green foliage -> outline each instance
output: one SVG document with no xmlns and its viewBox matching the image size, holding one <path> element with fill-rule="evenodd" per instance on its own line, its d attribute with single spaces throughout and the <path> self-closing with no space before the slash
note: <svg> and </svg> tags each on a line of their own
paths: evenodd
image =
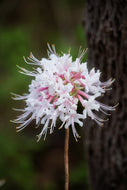
<svg viewBox="0 0 127 190">
<path fill-rule="evenodd" d="M 11 90 L 19 90 L 23 88 L 24 86 L 24 82 L 22 79 L 22 78 L 26 79 L 27 77 L 27 84 L 29 81 L 28 77 L 19 75 L 18 70 L 16 67 L 16 65 L 23 65 L 23 55 L 27 55 L 29 51 L 30 41 L 29 37 L 27 33 L 24 29 L 20 27 L 21 28 L 5 29 L 4 28 L 0 30 L 0 42 L 1 46 L 0 51 L 1 62 L 0 79 L 0 87 L 1 85 L 0 97 L 2 101 L 6 101 Z"/>
<path fill-rule="evenodd" d="M 88 182 L 89 181 L 88 176 L 88 169 L 86 164 L 84 160 L 82 162 L 78 163 L 78 165 L 72 169 L 70 171 L 70 182 L 71 186 L 76 187 L 78 187 L 80 189 L 85 189 L 90 190 L 90 188 Z"/>
<path fill-rule="evenodd" d="M 77 167 L 73 168 L 70 172 L 70 182 L 72 182 L 74 184 L 80 184 L 78 183 L 83 184 L 85 183 L 83 182 L 87 183 L 87 179 L 88 173 L 87 174 L 88 170 L 87 172 L 87 167 L 84 161 L 81 163 L 79 163 Z"/>
<path fill-rule="evenodd" d="M 37 151 L 40 146 L 38 148 L 38 145 L 35 146 L 35 141 L 33 144 L 32 140 L 28 139 L 24 139 L 20 137 L 16 136 L 14 136 L 14 134 L 8 130 L 6 130 L 6 133 L 5 133 L 1 131 L 0 136 L 0 145 L 2 145 L 0 157 L 0 176 L 6 180 L 6 182 L 3 187 L 4 190 L 10 189 L 29 190 L 34 190 L 36 186 L 35 185 L 37 174 L 34 170 L 33 162 L 32 157 L 32 153 Z M 28 151 L 29 149 L 29 153 Z"/>
<path fill-rule="evenodd" d="M 50 183 L 48 180 L 48 182 L 44 184 L 44 190 L 58 190 L 57 184 L 53 183 L 55 182 L 50 181 Z"/>
</svg>

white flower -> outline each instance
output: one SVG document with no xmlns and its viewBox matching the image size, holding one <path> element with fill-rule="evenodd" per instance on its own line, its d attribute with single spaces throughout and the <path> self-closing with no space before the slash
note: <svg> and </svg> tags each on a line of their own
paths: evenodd
<svg viewBox="0 0 127 190">
<path fill-rule="evenodd" d="M 60 127 L 66 127 L 64 128 L 72 127 L 73 134 L 76 140 L 79 136 L 77 132 L 75 127 L 75 123 L 79 124 L 82 128 L 83 124 L 83 119 L 87 119 L 87 116 L 96 121 L 99 125 L 103 125 L 104 120 L 100 118 L 96 115 L 94 111 L 100 111 L 108 115 L 109 114 L 105 112 L 109 110 L 111 111 L 115 109 L 115 107 L 107 106 L 98 102 L 96 98 L 102 95 L 102 93 L 105 93 L 109 86 L 113 83 L 112 79 L 102 83 L 100 80 L 100 72 L 98 69 L 96 72 L 94 68 L 89 72 L 87 68 L 87 63 L 81 63 L 81 56 L 74 61 L 73 62 L 70 53 L 60 56 L 56 54 L 54 46 L 51 48 L 49 45 L 49 59 L 42 58 L 40 61 L 31 54 L 29 58 L 30 63 L 25 59 L 28 64 L 32 64 L 38 67 L 32 72 L 26 70 L 26 69 L 19 67 L 21 69 L 21 73 L 34 77 L 34 79 L 32 80 L 28 90 L 29 93 L 22 96 L 14 94 L 14 100 L 25 100 L 26 106 L 23 110 L 19 109 L 19 111 L 23 111 L 23 114 L 13 121 L 13 122 L 21 124 L 17 127 L 17 131 L 19 131 L 26 127 L 34 118 L 37 126 L 43 123 L 43 127 L 41 132 L 38 136 L 38 141 L 43 134 L 45 139 L 48 129 L 49 129 L 51 134 L 56 126 L 56 122 L 58 118 L 61 120 L 62 124 Z M 79 101 L 83 107 L 82 113 L 77 113 L 78 105 Z"/>
</svg>

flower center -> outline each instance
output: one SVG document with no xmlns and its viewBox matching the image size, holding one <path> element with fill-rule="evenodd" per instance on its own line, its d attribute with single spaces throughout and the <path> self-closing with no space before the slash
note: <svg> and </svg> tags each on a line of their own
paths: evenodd
<svg viewBox="0 0 127 190">
<path fill-rule="evenodd" d="M 63 80 L 63 84 L 66 85 L 70 83 L 73 87 L 71 93 L 70 91 L 70 96 L 77 97 L 79 91 L 85 88 L 85 86 L 81 81 L 81 79 L 85 79 L 85 78 L 82 74 L 81 72 L 71 72 L 70 75 L 71 75 L 69 80 L 65 79 L 66 77 L 63 75 L 59 75 L 59 77 Z"/>
</svg>

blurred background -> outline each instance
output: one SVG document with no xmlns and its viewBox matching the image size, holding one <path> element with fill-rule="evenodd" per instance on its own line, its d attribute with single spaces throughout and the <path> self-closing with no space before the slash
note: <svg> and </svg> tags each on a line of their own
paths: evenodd
<svg viewBox="0 0 127 190">
<path fill-rule="evenodd" d="M 0 103 L 1 107 L 0 112 L 0 188 L 4 190 L 16 189 L 19 190 L 60 190 L 64 189 L 64 160 L 63 156 L 64 152 L 64 129 L 60 130 L 56 129 L 52 135 L 48 135 L 44 142 L 43 137 L 38 144 L 37 141 L 36 135 L 40 132 L 35 129 L 35 124 L 33 123 L 29 126 L 19 133 L 16 134 L 15 125 L 9 121 L 21 113 L 14 112 L 11 108 L 21 108 L 24 106 L 23 102 L 13 101 L 11 98 L 10 92 L 21 94 L 27 92 L 28 86 L 31 80 L 31 77 L 19 74 L 16 65 L 32 70 L 33 69 L 24 63 L 23 56 L 28 56 L 31 51 L 39 60 L 42 56 L 47 57 L 47 42 L 50 44 L 55 44 L 57 53 L 60 53 L 61 51 L 66 52 L 71 48 L 71 53 L 75 59 L 78 54 L 79 47 L 86 48 L 86 44 L 84 32 L 82 25 L 82 21 L 85 5 L 85 0 L 35 0 L 1 0 L 0 3 Z M 69 152 L 70 166 L 70 190 L 79 190 L 90 189 L 89 185 L 87 165 L 85 159 L 83 140 L 83 135 L 80 130 L 79 133 L 82 137 L 77 144 L 71 133 L 70 136 L 70 148 Z"/>
</svg>

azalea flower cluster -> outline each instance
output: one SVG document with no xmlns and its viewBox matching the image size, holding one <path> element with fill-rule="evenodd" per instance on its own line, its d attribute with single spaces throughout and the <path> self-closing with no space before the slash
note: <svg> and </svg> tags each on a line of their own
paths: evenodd
<svg viewBox="0 0 127 190">
<path fill-rule="evenodd" d="M 34 77 L 29 86 L 29 93 L 22 95 L 13 94 L 15 100 L 24 100 L 27 106 L 23 109 L 16 109 L 17 111 L 21 111 L 24 113 L 16 118 L 13 122 L 21 124 L 17 128 L 17 132 L 23 129 L 33 120 L 35 120 L 37 127 L 41 124 L 43 125 L 41 132 L 38 136 L 39 141 L 43 134 L 45 139 L 48 130 L 48 128 L 51 134 L 56 126 L 56 122 L 58 118 L 61 120 L 62 124 L 59 128 L 66 127 L 64 128 L 72 127 L 73 134 L 76 140 L 79 136 L 77 132 L 75 127 L 75 123 L 82 127 L 83 125 L 83 121 L 88 116 L 98 124 L 102 127 L 104 120 L 95 114 L 95 111 L 100 111 L 108 115 L 106 111 L 110 110 L 111 111 L 115 109 L 115 106 L 113 107 L 105 105 L 95 100 L 109 89 L 109 87 L 113 82 L 112 78 L 105 82 L 100 82 L 100 71 L 93 69 L 88 72 L 87 63 L 81 63 L 81 59 L 83 55 L 83 52 L 74 62 L 70 53 L 66 54 L 63 53 L 62 56 L 58 56 L 53 45 L 51 49 L 50 45 L 49 48 L 48 53 L 49 59 L 43 58 L 39 60 L 34 57 L 31 52 L 29 59 L 28 57 L 29 62 L 25 59 L 26 63 L 35 65 L 38 67 L 33 71 L 29 71 L 23 68 L 19 67 L 22 73 Z M 83 108 L 82 113 L 78 113 L 77 109 L 80 103 Z"/>
</svg>

